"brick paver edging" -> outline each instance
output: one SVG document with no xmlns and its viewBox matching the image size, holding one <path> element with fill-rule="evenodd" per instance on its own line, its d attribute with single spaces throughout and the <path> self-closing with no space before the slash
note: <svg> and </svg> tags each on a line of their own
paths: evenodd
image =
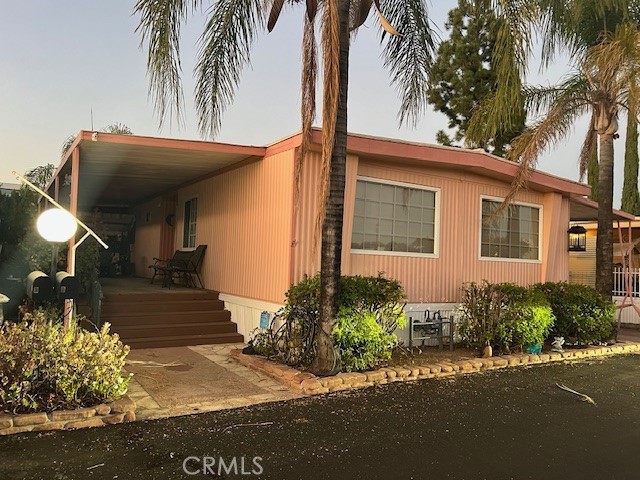
<svg viewBox="0 0 640 480">
<path fill-rule="evenodd" d="M 43 431 L 84 428 L 115 424 L 134 421 L 136 417 L 136 404 L 126 395 L 114 401 L 96 406 L 71 410 L 59 410 L 48 413 L 44 412 L 12 415 L 0 413 L 0 436 L 31 431 Z"/>
<path fill-rule="evenodd" d="M 261 356 L 243 354 L 241 350 L 231 350 L 229 355 L 244 365 L 266 374 L 280 381 L 297 393 L 312 395 L 347 390 L 400 381 L 411 381 L 484 371 L 525 365 L 558 362 L 577 359 L 599 357 L 619 354 L 640 353 L 640 343 L 622 342 L 611 346 L 598 346 L 567 350 L 563 353 L 553 352 L 538 354 L 518 354 L 461 360 L 450 362 L 441 362 L 426 364 L 422 366 L 398 367 L 388 367 L 373 371 L 358 373 L 340 373 L 334 376 L 319 377 L 307 372 L 302 372 L 294 368 L 271 361 Z"/>
</svg>

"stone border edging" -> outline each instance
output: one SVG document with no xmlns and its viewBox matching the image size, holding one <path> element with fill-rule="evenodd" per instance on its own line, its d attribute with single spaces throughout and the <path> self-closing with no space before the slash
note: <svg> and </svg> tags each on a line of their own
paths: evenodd
<svg viewBox="0 0 640 480">
<path fill-rule="evenodd" d="M 292 367 L 271 361 L 264 357 L 256 355 L 244 355 L 240 349 L 230 350 L 230 356 L 246 366 L 275 378 L 297 393 L 308 395 L 315 395 L 385 384 L 400 381 L 412 381 L 485 371 L 531 364 L 540 364 L 586 358 L 590 358 L 621 354 L 640 353 L 640 343 L 622 342 L 611 346 L 596 346 L 579 349 L 566 350 L 562 353 L 552 352 L 537 354 L 517 354 L 460 360 L 449 362 L 433 362 L 422 366 L 400 367 L 386 367 L 378 370 L 366 372 L 340 373 L 334 376 L 318 377 L 308 372 L 302 372 Z"/>
<path fill-rule="evenodd" d="M 0 413 L 0 436 L 33 431 L 65 430 L 108 425 L 136 421 L 136 403 L 125 395 L 112 402 L 92 407 L 81 408 L 73 410 L 58 410 L 51 412 L 42 412 L 12 415 Z"/>
</svg>

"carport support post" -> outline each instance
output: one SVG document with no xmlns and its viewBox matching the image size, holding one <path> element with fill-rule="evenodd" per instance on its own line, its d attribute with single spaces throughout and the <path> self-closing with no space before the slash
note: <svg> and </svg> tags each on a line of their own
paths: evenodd
<svg viewBox="0 0 640 480">
<path fill-rule="evenodd" d="M 72 152 L 70 196 L 69 207 L 69 212 L 77 219 L 78 201 L 79 167 L 80 155 L 80 151 L 77 145 Z M 76 249 L 80 244 L 88 235 L 87 233 L 79 242 L 75 243 L 75 237 L 70 238 L 67 259 L 67 272 L 71 275 L 75 275 L 75 257 Z M 74 304 L 73 300 L 65 300 L 64 317 L 64 326 L 66 330 L 70 327 L 73 314 Z"/>
</svg>

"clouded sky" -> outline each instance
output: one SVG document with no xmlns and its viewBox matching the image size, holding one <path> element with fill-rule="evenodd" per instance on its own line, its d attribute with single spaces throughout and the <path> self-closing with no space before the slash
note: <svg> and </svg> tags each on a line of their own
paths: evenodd
<svg viewBox="0 0 640 480">
<path fill-rule="evenodd" d="M 132 16 L 134 0 L 0 0 L 0 154 L 0 182 L 16 182 L 10 171 L 24 172 L 38 165 L 59 162 L 61 146 L 66 138 L 82 129 L 91 130 L 91 109 L 95 130 L 117 122 L 126 124 L 135 134 L 184 138 L 200 138 L 193 106 L 193 75 L 198 39 L 205 17 L 197 11 L 182 30 L 182 60 L 185 100 L 185 122 L 182 128 L 167 123 L 161 131 L 148 95 L 145 51 L 139 48 L 140 38 L 135 32 L 139 18 Z M 245 69 L 234 103 L 227 109 L 217 141 L 262 146 L 300 130 L 300 52 L 302 7 L 285 10 L 273 33 L 258 35 L 252 53 L 252 65 Z M 441 114 L 429 111 L 415 129 L 399 128 L 397 120 L 398 98 L 382 65 L 377 24 L 371 15 L 352 43 L 349 92 L 349 131 L 434 144 L 436 131 L 446 127 L 446 118 Z M 577 157 L 587 123 L 585 118 L 567 142 L 541 158 L 539 169 L 575 180 L 578 176 Z M 447 11 L 456 5 L 456 0 L 430 2 L 430 17 L 442 34 Z M 616 141 L 616 207 L 619 203 L 621 188 L 624 138 Z M 542 77 L 533 67 L 532 82 L 554 82 L 567 67 L 560 63 Z M 624 121 L 620 129 L 624 135 Z"/>
</svg>

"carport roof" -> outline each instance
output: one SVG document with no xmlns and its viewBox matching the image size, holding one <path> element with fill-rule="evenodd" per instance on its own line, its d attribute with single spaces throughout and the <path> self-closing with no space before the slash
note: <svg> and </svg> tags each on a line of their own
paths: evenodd
<svg viewBox="0 0 640 480">
<path fill-rule="evenodd" d="M 585 222 L 596 221 L 598 217 L 598 203 L 587 198 L 581 197 L 574 197 L 570 199 L 570 220 L 573 222 Z M 634 215 L 620 210 L 613 209 L 613 220 L 627 221 L 636 219 Z"/>
<path fill-rule="evenodd" d="M 80 210 L 99 206 L 115 206 L 134 205 L 161 194 L 172 191 L 181 186 L 212 174 L 237 163 L 263 157 L 266 151 L 265 147 L 245 146 L 194 140 L 185 140 L 80 131 L 77 137 L 57 171 L 56 176 L 71 174 L 72 152 L 77 145 L 79 152 L 79 168 L 78 197 Z"/>
</svg>

